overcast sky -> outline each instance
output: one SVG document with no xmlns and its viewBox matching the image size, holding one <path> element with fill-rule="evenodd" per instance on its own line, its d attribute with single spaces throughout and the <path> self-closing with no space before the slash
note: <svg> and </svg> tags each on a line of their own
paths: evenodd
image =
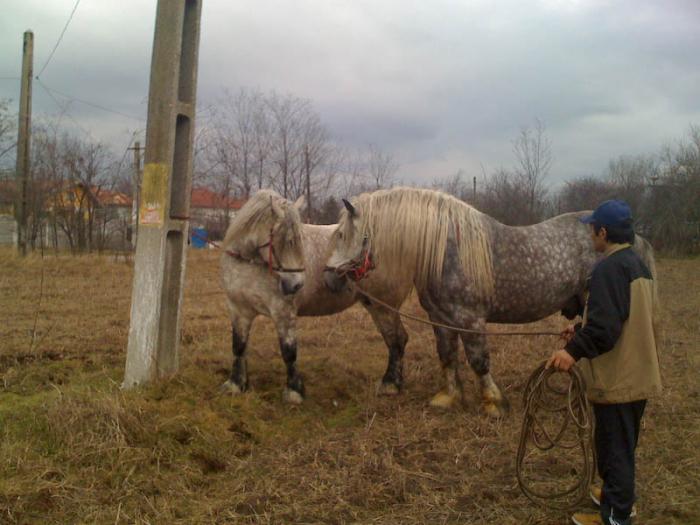
<svg viewBox="0 0 700 525">
<path fill-rule="evenodd" d="M 612 157 L 652 153 L 684 136 L 690 124 L 700 124 L 700 0 L 558 0 L 458 1 L 436 0 L 203 0 L 198 92 L 200 107 L 216 99 L 224 88 L 250 87 L 283 92 L 310 99 L 335 139 L 352 147 L 373 144 L 392 154 L 400 166 L 398 176 L 407 182 L 428 182 L 463 170 L 468 177 L 513 165 L 512 141 L 521 128 L 542 119 L 552 143 L 551 183 L 602 172 Z M 39 80 L 50 89 L 142 119 L 112 114 L 53 93 L 56 100 L 67 107 L 61 122 L 110 145 L 116 154 L 122 154 L 135 130 L 144 130 L 156 0 L 82 0 L 62 41 Z M 35 35 L 35 74 L 42 70 L 75 4 L 75 0 L 4 0 L 0 25 L 0 98 L 19 98 L 19 76 L 21 68 L 22 32 L 31 28 Z M 56 103 L 36 81 L 34 88 L 34 118 L 60 113 Z"/>
</svg>

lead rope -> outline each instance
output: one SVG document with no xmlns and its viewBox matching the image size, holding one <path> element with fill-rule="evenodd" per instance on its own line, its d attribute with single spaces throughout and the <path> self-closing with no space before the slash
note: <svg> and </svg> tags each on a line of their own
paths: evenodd
<svg viewBox="0 0 700 525">
<path fill-rule="evenodd" d="M 552 375 L 558 372 L 552 368 L 546 369 L 544 362 L 531 375 L 527 383 L 523 394 L 524 414 L 516 462 L 516 471 L 519 489 L 535 504 L 551 509 L 568 510 L 581 503 L 587 496 L 595 474 L 595 453 L 593 443 L 593 427 L 590 406 L 585 394 L 585 382 L 578 368 L 574 367 L 568 371 L 569 383 L 565 389 L 558 388 L 551 383 Z M 539 451 L 554 451 L 558 449 L 572 449 L 579 448 L 583 457 L 583 468 L 575 475 L 575 484 L 559 492 L 542 492 L 534 489 L 523 473 L 523 465 L 530 443 Z M 564 414 L 558 430 L 552 435 L 540 419 L 542 412 L 555 413 L 560 412 Z M 576 439 L 567 442 L 563 439 L 567 429 L 572 423 L 575 427 Z M 551 398 L 555 398 L 560 402 L 554 403 Z"/>
<path fill-rule="evenodd" d="M 544 362 L 531 375 L 525 388 L 523 397 L 524 415 L 516 461 L 516 472 L 519 488 L 535 504 L 551 509 L 568 510 L 581 503 L 587 496 L 595 474 L 591 409 L 585 394 L 585 382 L 578 368 L 571 368 L 568 373 L 570 381 L 567 390 L 557 389 L 549 380 L 556 371 L 552 368 L 546 369 Z M 523 464 L 530 441 L 540 452 L 558 448 L 568 449 L 579 448 L 583 457 L 583 468 L 577 475 L 575 484 L 561 492 L 541 493 L 532 488 L 523 475 Z M 353 289 L 371 301 L 405 318 L 425 324 L 463 333 L 469 333 L 490 336 L 534 336 L 538 335 L 561 336 L 560 332 L 542 331 L 507 331 L 501 332 L 467 329 L 430 321 L 401 311 L 380 300 L 351 283 Z M 552 436 L 536 415 L 541 410 L 548 412 L 563 412 L 564 416 L 556 435 Z M 553 406 L 543 403 L 544 393 L 553 394 L 560 398 L 566 397 L 566 403 Z M 572 422 L 576 428 L 577 440 L 572 443 L 565 443 L 563 439 L 565 432 Z"/>
<path fill-rule="evenodd" d="M 356 286 L 353 282 L 348 281 L 352 289 L 372 302 L 398 315 L 413 321 L 436 327 L 442 328 L 461 333 L 468 333 L 489 336 L 536 336 L 541 335 L 561 337 L 561 332 L 547 331 L 499 331 L 497 332 L 484 330 L 468 329 L 454 326 L 432 321 L 407 313 L 395 308 Z"/>
</svg>

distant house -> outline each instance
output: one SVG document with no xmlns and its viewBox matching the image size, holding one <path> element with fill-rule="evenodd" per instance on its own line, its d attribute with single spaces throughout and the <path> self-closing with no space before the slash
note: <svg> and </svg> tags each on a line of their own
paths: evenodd
<svg viewBox="0 0 700 525">
<path fill-rule="evenodd" d="M 44 245 L 65 249 L 127 250 L 131 248 L 134 221 L 131 196 L 124 193 L 76 183 L 71 185 L 63 185 L 59 190 L 45 191 L 46 197 L 42 214 L 41 239 L 36 239 L 37 244 L 43 240 Z M 205 228 L 210 239 L 221 239 L 231 219 L 244 204 L 246 200 L 226 197 L 207 188 L 200 187 L 192 189 L 190 213 L 190 228 Z M 16 243 L 16 223 L 14 215 L 14 180 L 0 180 L 0 244 L 11 245 Z"/>
<path fill-rule="evenodd" d="M 47 244 L 58 248 L 85 249 L 117 249 L 124 250 L 130 247 L 131 206 L 131 197 L 123 193 L 78 183 L 63 186 L 48 196 L 45 206 L 46 217 L 44 230 Z"/>
<path fill-rule="evenodd" d="M 192 189 L 191 199 L 190 222 L 191 229 L 197 227 L 206 229 L 210 239 L 222 239 L 229 224 L 237 211 L 245 204 L 246 200 L 232 197 L 227 197 L 210 189 L 202 187 Z"/>
</svg>

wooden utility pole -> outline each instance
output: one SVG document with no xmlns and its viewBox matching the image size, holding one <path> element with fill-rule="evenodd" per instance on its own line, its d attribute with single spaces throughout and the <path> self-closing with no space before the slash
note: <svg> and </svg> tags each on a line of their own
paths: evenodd
<svg viewBox="0 0 700 525">
<path fill-rule="evenodd" d="M 16 161 L 16 173 L 17 191 L 15 212 L 17 227 L 17 247 L 20 255 L 25 257 L 27 246 L 27 219 L 28 197 L 28 183 L 30 168 L 31 111 L 32 82 L 33 72 L 33 32 L 29 30 L 24 33 L 23 42 L 23 54 L 20 99 L 18 134 Z"/>
<path fill-rule="evenodd" d="M 178 370 L 182 293 L 185 275 L 193 158 L 193 143 L 198 53 L 201 11 L 201 0 L 158 0 L 150 80 L 145 157 L 139 207 L 139 230 L 136 250 L 128 347 L 123 387 L 128 388 L 174 373 Z"/>
<path fill-rule="evenodd" d="M 131 225 L 132 229 L 131 240 L 132 248 L 136 247 L 138 232 L 138 213 L 140 196 L 141 178 L 141 149 L 140 142 L 136 141 L 133 147 L 129 147 L 128 150 L 134 150 L 132 181 L 132 204 Z"/>
<path fill-rule="evenodd" d="M 477 180 L 475 175 L 473 178 L 473 204 L 476 203 L 476 192 Z"/>
</svg>

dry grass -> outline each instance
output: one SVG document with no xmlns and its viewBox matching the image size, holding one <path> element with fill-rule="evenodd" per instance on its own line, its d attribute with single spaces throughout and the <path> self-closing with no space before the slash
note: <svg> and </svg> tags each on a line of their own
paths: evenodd
<svg viewBox="0 0 700 525">
<path fill-rule="evenodd" d="M 468 404 L 463 409 L 441 413 L 428 409 L 427 402 L 441 385 L 431 332 L 421 325 L 409 324 L 405 392 L 397 398 L 379 398 L 374 393 L 375 381 L 382 375 L 386 357 L 384 346 L 366 313 L 357 307 L 334 317 L 300 321 L 300 368 L 307 382 L 307 400 L 302 407 L 289 407 L 280 400 L 284 374 L 271 323 L 257 320 L 250 346 L 251 392 L 237 398 L 217 395 L 231 362 L 228 327 L 214 253 L 190 252 L 184 313 L 181 374 L 138 391 L 120 392 L 128 330 L 132 267 L 108 257 L 31 257 L 21 262 L 6 251 L 0 253 L 0 523 L 468 523 L 536 524 L 567 523 L 567 514 L 537 509 L 519 493 L 513 471 L 521 417 L 520 395 L 528 375 L 553 348 L 551 339 L 501 338 L 490 341 L 495 375 L 514 406 L 509 418 L 494 422 L 477 414 L 472 383 L 466 385 Z M 700 307 L 700 260 L 660 260 L 659 268 L 664 314 L 662 366 L 667 390 L 649 405 L 638 452 L 639 520 L 643 524 L 700 523 L 699 458 L 698 311 Z M 565 321 L 555 317 L 539 322 L 540 327 L 562 327 Z M 419 314 L 416 303 L 407 308 Z"/>
</svg>

